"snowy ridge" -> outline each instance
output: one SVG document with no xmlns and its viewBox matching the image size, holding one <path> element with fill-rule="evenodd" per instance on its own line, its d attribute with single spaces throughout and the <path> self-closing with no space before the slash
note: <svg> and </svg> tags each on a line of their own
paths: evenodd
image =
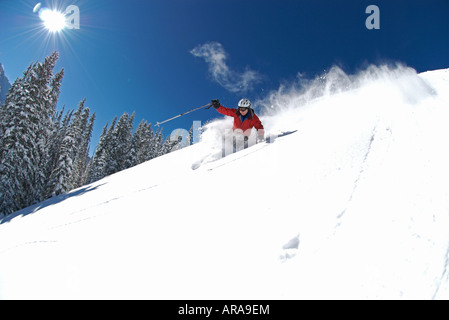
<svg viewBox="0 0 449 320">
<path fill-rule="evenodd" d="M 399 67 L 372 67 L 351 77 L 336 67 L 320 79 L 280 88 L 258 103 L 262 108 L 257 110 L 268 132 L 296 131 L 269 144 L 259 144 L 221 159 L 220 131 L 230 124 L 227 118 L 209 122 L 200 143 L 150 161 L 16 213 L 0 221 L 0 298 L 132 298 L 167 299 L 449 299 L 449 143 L 447 139 L 449 135 L 449 69 L 417 74 L 411 68 Z"/>
</svg>

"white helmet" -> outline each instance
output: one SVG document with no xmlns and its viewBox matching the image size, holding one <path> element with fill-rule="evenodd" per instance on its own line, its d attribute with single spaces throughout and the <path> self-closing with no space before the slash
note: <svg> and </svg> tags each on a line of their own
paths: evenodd
<svg viewBox="0 0 449 320">
<path fill-rule="evenodd" d="M 238 104 L 238 107 L 246 108 L 250 108 L 251 107 L 251 103 L 250 100 L 243 98 L 245 99 L 241 99 Z"/>
</svg>

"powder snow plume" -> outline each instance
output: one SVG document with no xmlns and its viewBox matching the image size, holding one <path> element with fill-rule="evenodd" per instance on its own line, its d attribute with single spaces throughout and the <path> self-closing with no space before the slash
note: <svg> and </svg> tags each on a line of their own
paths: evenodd
<svg viewBox="0 0 449 320">
<path fill-rule="evenodd" d="M 262 118 L 269 131 L 276 132 L 282 130 L 288 130 L 300 123 L 309 109 L 313 107 L 322 109 L 322 122 L 332 121 L 331 116 L 339 110 L 343 111 L 353 107 L 355 111 L 374 112 L 379 114 L 396 112 L 406 105 L 412 107 L 418 105 L 420 101 L 430 98 L 436 94 L 433 88 L 420 77 L 414 69 L 398 64 L 394 66 L 385 65 L 381 66 L 370 65 L 367 69 L 352 75 L 346 74 L 341 68 L 334 66 L 327 72 L 313 79 L 308 79 L 299 73 L 295 82 L 281 85 L 278 90 L 269 93 L 266 97 L 255 102 L 255 105 L 259 106 L 258 112 L 262 114 Z M 347 121 L 353 121 L 349 117 Z"/>
</svg>

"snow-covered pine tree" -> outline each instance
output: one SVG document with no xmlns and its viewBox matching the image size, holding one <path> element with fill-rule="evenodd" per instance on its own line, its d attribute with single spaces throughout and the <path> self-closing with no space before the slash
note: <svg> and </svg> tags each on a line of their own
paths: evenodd
<svg viewBox="0 0 449 320">
<path fill-rule="evenodd" d="M 65 106 L 58 114 L 55 121 L 55 125 L 57 129 L 49 154 L 50 154 L 50 160 L 48 164 L 48 178 L 47 185 L 45 193 L 45 197 L 48 198 L 55 195 L 55 190 L 57 182 L 57 179 L 59 179 L 59 175 L 57 174 L 59 161 L 60 161 L 60 156 L 62 152 L 63 141 L 66 136 L 74 110 L 72 110 L 66 113 L 61 123 L 61 119 L 64 112 Z"/>
<path fill-rule="evenodd" d="M 58 158 L 55 168 L 52 170 L 48 184 L 47 191 L 51 191 L 50 196 L 58 195 L 66 192 L 72 189 L 73 186 L 71 181 L 73 168 L 73 161 L 76 154 L 76 137 L 80 134 L 78 126 L 76 122 L 79 120 L 82 110 L 82 105 L 73 113 L 73 121 L 69 124 L 65 134 L 63 137 L 59 151 Z"/>
<path fill-rule="evenodd" d="M 151 145 L 153 134 L 153 132 L 151 128 L 151 124 L 148 124 L 146 120 L 142 120 L 139 124 L 133 136 L 132 141 L 132 146 L 131 150 L 132 158 L 132 165 L 134 166 L 142 163 L 147 161 L 151 159 Z"/>
<path fill-rule="evenodd" d="M 75 180 L 75 188 L 79 187 L 87 183 L 88 177 L 89 152 L 90 146 L 90 142 L 92 135 L 93 127 L 96 117 L 94 112 L 90 117 L 86 127 L 83 134 L 82 140 L 80 146 L 80 150 L 78 156 L 76 160 L 76 166 L 78 174 Z"/>
<path fill-rule="evenodd" d="M 76 145 L 73 161 L 73 167 L 71 179 L 72 183 L 72 188 L 76 188 L 81 186 L 84 184 L 86 177 L 86 173 L 88 162 L 88 158 L 89 146 L 94 123 L 95 115 L 94 115 L 89 118 L 90 113 L 90 109 L 84 106 L 86 98 L 80 102 L 79 108 L 80 110 L 78 120 L 76 116 L 74 119 L 74 126 L 76 134 L 76 139 L 75 137 Z"/>
<path fill-rule="evenodd" d="M 84 106 L 86 98 L 80 102 L 77 110 L 73 112 L 72 120 L 68 126 L 63 129 L 64 135 L 61 142 L 56 163 L 51 173 L 47 188 L 47 196 L 58 195 L 69 191 L 83 185 L 87 168 L 88 156 L 88 149 L 93 125 L 94 117 L 89 118 L 90 109 Z"/>
<path fill-rule="evenodd" d="M 93 156 L 90 160 L 88 165 L 87 182 L 87 183 L 91 183 L 101 179 L 102 156 L 101 155 L 105 152 L 105 148 L 104 148 L 106 136 L 108 128 L 108 124 L 107 122 L 103 129 L 98 143 Z"/>
<path fill-rule="evenodd" d="M 132 138 L 132 124 L 135 116 L 134 112 L 130 117 L 128 113 L 124 113 L 120 118 L 113 132 L 110 147 L 108 154 L 106 169 L 106 175 L 110 175 L 128 168 L 131 167 L 131 159 L 130 155 Z"/>
<path fill-rule="evenodd" d="M 153 137 L 151 145 L 151 149 L 152 159 L 160 156 L 164 153 L 162 153 L 163 141 L 163 133 L 162 135 L 163 129 L 161 128 L 156 131 Z"/>
<path fill-rule="evenodd" d="M 58 56 L 58 52 L 54 52 L 42 63 L 36 62 L 29 67 L 22 77 L 17 79 L 9 91 L 4 105 L 0 110 L 0 213 L 9 214 L 15 211 L 40 201 L 45 188 L 45 181 L 50 159 L 49 151 L 54 133 L 54 117 L 61 84 L 63 76 L 63 69 L 53 77 L 53 72 Z"/>
<path fill-rule="evenodd" d="M 113 133 L 117 119 L 116 116 L 108 129 L 108 123 L 104 127 L 97 146 L 93 157 L 90 162 L 89 166 L 88 177 L 88 182 L 91 183 L 99 180 L 106 176 L 106 167 L 109 155 L 109 151 L 111 147 L 113 137 Z"/>
<path fill-rule="evenodd" d="M 36 187 L 35 195 L 33 201 L 34 203 L 39 202 L 45 199 L 45 189 L 47 184 L 49 172 L 48 169 L 48 164 L 51 160 L 50 153 L 51 148 L 58 130 L 54 120 L 56 113 L 57 103 L 64 74 L 64 68 L 53 77 L 52 76 L 54 68 L 59 56 L 57 52 L 52 53 L 38 69 L 39 80 L 42 80 L 41 84 L 43 91 L 40 97 L 42 100 L 39 113 L 40 114 L 38 140 L 39 154 L 40 162 L 37 167 L 38 169 L 36 174 L 38 174 L 35 187 Z M 50 79 L 50 84 L 48 87 L 48 82 L 43 82 L 46 78 Z"/>
</svg>

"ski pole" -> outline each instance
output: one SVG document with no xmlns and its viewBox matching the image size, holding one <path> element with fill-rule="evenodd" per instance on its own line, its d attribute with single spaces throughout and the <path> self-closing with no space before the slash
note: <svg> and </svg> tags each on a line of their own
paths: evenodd
<svg viewBox="0 0 449 320">
<path fill-rule="evenodd" d="M 195 111 L 200 109 L 205 108 L 209 109 L 212 105 L 213 104 L 209 103 L 205 105 L 185 112 L 175 116 L 169 119 L 165 120 L 161 122 L 157 122 L 156 125 L 156 126 L 160 126 L 162 124 L 175 119 L 184 115 Z"/>
</svg>

